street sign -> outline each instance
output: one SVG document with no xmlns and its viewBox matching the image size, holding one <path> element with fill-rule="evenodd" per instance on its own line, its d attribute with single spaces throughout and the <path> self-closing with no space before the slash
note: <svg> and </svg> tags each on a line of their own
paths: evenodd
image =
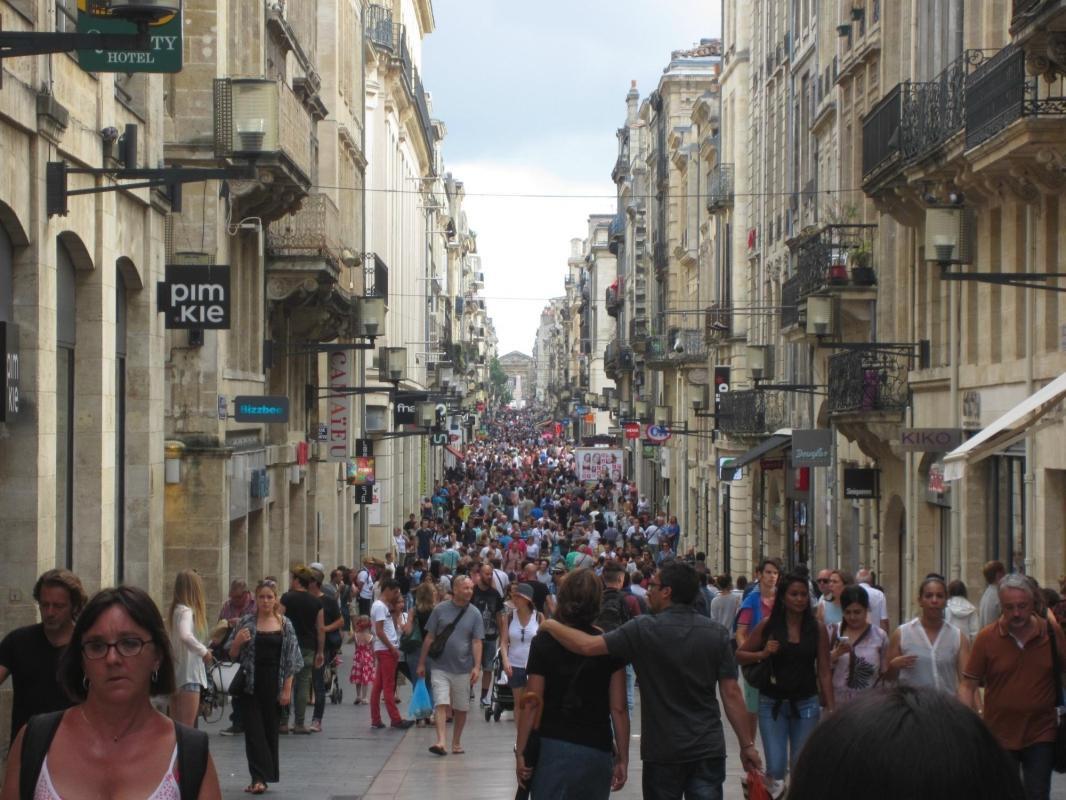
<svg viewBox="0 0 1066 800">
<path fill-rule="evenodd" d="M 225 265 L 187 266 L 168 265 L 165 269 L 165 281 L 157 283 L 157 311 L 165 313 L 165 329 L 229 329 L 231 300 L 230 267 Z"/>
<path fill-rule="evenodd" d="M 0 399 L 0 421 L 11 422 L 18 415 L 20 407 L 20 364 L 18 327 L 12 322 L 0 322 L 0 353 L 3 357 L 3 361 L 0 365 L 3 369 L 3 393 Z"/>
<path fill-rule="evenodd" d="M 269 423 L 283 423 L 289 421 L 289 398 L 285 396 L 238 396 L 234 399 L 235 411 L 233 418 L 238 422 Z"/>
<path fill-rule="evenodd" d="M 641 425 L 639 422 L 627 422 L 622 425 L 625 438 L 629 440 L 640 439 Z"/>
<path fill-rule="evenodd" d="M 672 435 L 669 429 L 663 426 L 657 425 L 648 425 L 645 434 L 645 439 L 652 444 L 661 444 L 670 439 Z"/>
<path fill-rule="evenodd" d="M 83 70 L 91 72 L 150 73 L 174 73 L 182 70 L 182 18 L 180 12 L 163 18 L 149 26 L 151 48 L 147 51 L 78 49 L 78 61 Z M 90 13 L 87 9 L 87 0 L 78 0 L 77 32 L 84 33 L 122 34 L 132 35 L 137 33 L 136 25 L 130 22 Z"/>
</svg>

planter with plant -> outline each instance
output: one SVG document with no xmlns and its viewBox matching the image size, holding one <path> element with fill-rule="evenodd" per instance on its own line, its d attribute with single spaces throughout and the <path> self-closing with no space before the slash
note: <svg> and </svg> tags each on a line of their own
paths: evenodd
<svg viewBox="0 0 1066 800">
<path fill-rule="evenodd" d="M 870 242 L 864 240 L 850 252 L 851 272 L 852 282 L 857 286 L 872 286 L 876 284 L 876 275 L 871 265 L 872 253 Z"/>
</svg>

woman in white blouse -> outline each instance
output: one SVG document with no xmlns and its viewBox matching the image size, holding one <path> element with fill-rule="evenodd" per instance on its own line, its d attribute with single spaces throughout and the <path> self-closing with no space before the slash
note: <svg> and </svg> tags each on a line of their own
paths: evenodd
<svg viewBox="0 0 1066 800">
<path fill-rule="evenodd" d="M 171 697 L 170 715 L 176 721 L 194 728 L 199 709 L 201 688 L 207 685 L 205 664 L 210 664 L 213 658 L 209 650 L 201 641 L 207 631 L 206 605 L 202 581 L 196 571 L 186 570 L 177 574 L 169 616 L 171 645 L 174 655 L 176 693 Z"/>
</svg>

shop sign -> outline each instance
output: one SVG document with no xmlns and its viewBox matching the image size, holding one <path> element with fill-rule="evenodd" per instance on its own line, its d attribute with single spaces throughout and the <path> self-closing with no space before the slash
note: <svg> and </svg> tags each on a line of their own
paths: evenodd
<svg viewBox="0 0 1066 800">
<path fill-rule="evenodd" d="M 823 467 L 831 465 L 832 449 L 832 431 L 828 429 L 813 429 L 811 430 L 794 430 L 792 438 L 792 447 L 791 462 L 794 467 Z"/>
<path fill-rule="evenodd" d="M 231 296 L 230 267 L 225 265 L 187 266 L 166 265 L 165 280 L 157 284 L 157 309 L 165 314 L 165 329 L 230 329 Z"/>
<path fill-rule="evenodd" d="M 850 499 L 874 499 L 879 496 L 878 487 L 879 470 L 871 468 L 845 468 L 844 473 L 844 497 Z"/>
<path fill-rule="evenodd" d="M 660 445 L 670 439 L 672 435 L 669 429 L 663 426 L 654 424 L 647 426 L 645 433 L 645 438 L 648 443 L 655 445 Z"/>
<path fill-rule="evenodd" d="M 348 446 L 351 430 L 352 397 L 343 393 L 352 386 L 353 369 L 352 354 L 343 351 L 329 353 L 327 366 L 328 382 L 331 396 L 327 399 L 329 419 L 327 462 L 345 462 L 348 458 Z"/>
<path fill-rule="evenodd" d="M 442 431 L 440 432 L 434 432 L 430 434 L 430 444 L 434 446 L 443 446 L 448 443 L 449 435 L 448 433 Z"/>
<path fill-rule="evenodd" d="M 761 459 L 759 464 L 762 471 L 775 471 L 784 469 L 784 458 L 775 458 L 773 459 Z"/>
<path fill-rule="evenodd" d="M 731 465 L 736 459 L 732 457 L 720 457 L 718 463 L 718 470 L 719 480 L 724 481 L 734 481 L 742 479 L 743 475 L 743 468 L 735 468 Z"/>
<path fill-rule="evenodd" d="M 20 364 L 18 327 L 12 322 L 0 322 L 0 352 L 3 356 L 2 366 L 4 379 L 3 386 L 3 395 L 0 399 L 0 422 L 11 422 L 18 415 L 20 407 Z"/>
<path fill-rule="evenodd" d="M 590 424 L 595 422 L 595 415 L 590 413 L 584 415 L 583 421 Z"/>
<path fill-rule="evenodd" d="M 149 26 L 151 45 L 149 51 L 78 49 L 78 61 L 82 69 L 91 72 L 111 72 L 132 73 L 137 72 L 160 73 L 172 73 L 182 71 L 182 16 L 178 13 L 163 18 Z M 132 22 L 90 13 L 87 9 L 87 0 L 78 0 L 77 29 L 79 33 L 134 34 L 138 31 Z"/>
<path fill-rule="evenodd" d="M 398 430 L 403 425 L 415 425 L 417 421 L 417 403 L 426 401 L 428 397 L 427 393 L 411 392 L 397 392 L 394 399 L 394 429 Z"/>
<path fill-rule="evenodd" d="M 371 505 L 374 501 L 374 496 L 376 484 L 370 483 L 366 483 L 355 486 L 354 501 L 357 505 Z"/>
<path fill-rule="evenodd" d="M 640 438 L 641 426 L 640 422 L 625 422 L 622 426 L 626 440 L 634 440 Z"/>
<path fill-rule="evenodd" d="M 368 484 L 373 484 L 375 481 L 375 459 L 372 457 L 357 457 L 347 462 L 346 476 L 348 485 L 357 486 Z"/>
<path fill-rule="evenodd" d="M 914 428 L 901 430 L 899 443 L 902 451 L 921 452 L 949 452 L 963 443 L 963 430 L 955 428 Z"/>
<path fill-rule="evenodd" d="M 358 458 L 363 458 L 372 457 L 374 454 L 374 442 L 372 439 L 362 438 L 357 438 L 355 441 L 355 456 Z"/>
<path fill-rule="evenodd" d="M 931 504 L 942 507 L 951 507 L 951 483 L 945 479 L 945 468 L 943 462 L 937 461 L 930 466 L 926 488 L 926 500 Z"/>
<path fill-rule="evenodd" d="M 288 396 L 237 396 L 234 400 L 235 409 L 234 420 L 238 422 L 263 423 L 285 423 L 289 421 L 290 405 Z"/>
</svg>

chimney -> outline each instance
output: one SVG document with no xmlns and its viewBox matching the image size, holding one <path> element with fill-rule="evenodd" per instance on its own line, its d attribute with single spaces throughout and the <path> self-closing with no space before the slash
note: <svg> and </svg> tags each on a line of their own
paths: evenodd
<svg viewBox="0 0 1066 800">
<path fill-rule="evenodd" d="M 638 119 L 638 114 L 639 94 L 637 90 L 637 84 L 636 80 L 632 80 L 630 89 L 626 96 L 627 112 L 627 124 L 632 125 L 636 123 Z"/>
</svg>

